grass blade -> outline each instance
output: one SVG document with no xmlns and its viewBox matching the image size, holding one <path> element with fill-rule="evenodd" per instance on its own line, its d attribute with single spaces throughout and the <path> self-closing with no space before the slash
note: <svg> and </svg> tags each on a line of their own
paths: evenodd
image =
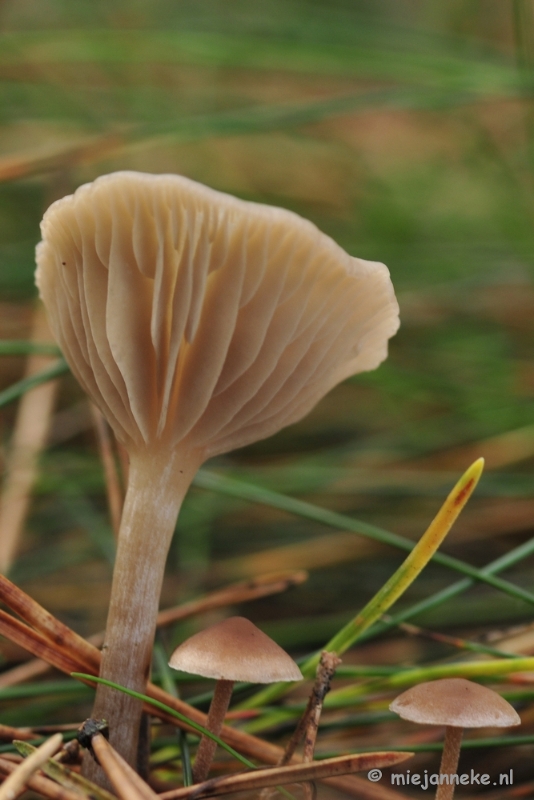
<svg viewBox="0 0 534 800">
<path fill-rule="evenodd" d="M 61 352 L 57 345 L 52 343 L 36 342 L 24 340 L 0 340 L 0 356 L 12 356 L 31 355 L 35 354 L 42 355 L 50 355 L 61 356 Z"/>
<path fill-rule="evenodd" d="M 414 581 L 431 559 L 445 538 L 473 492 L 482 474 L 484 459 L 478 459 L 462 476 L 451 492 L 426 531 L 400 567 L 365 607 L 362 612 L 325 645 L 325 649 L 341 654 L 347 650 L 378 618 L 388 610 Z M 314 669 L 318 660 L 317 655 L 301 668 L 308 674 Z"/>
<path fill-rule="evenodd" d="M 534 670 L 534 658 L 526 657 L 512 660 L 504 659 L 456 663 L 457 664 L 440 664 L 405 670 L 395 675 L 361 684 L 347 687 L 331 692 L 325 702 L 325 706 L 334 707 L 340 704 L 344 706 L 347 702 L 371 693 L 395 690 L 417 684 L 421 682 L 446 678 L 453 678 L 460 677 L 468 679 L 475 678 L 489 678 L 508 675 L 520 672 L 529 672 Z"/>
<path fill-rule="evenodd" d="M 263 504 L 338 529 L 351 531 L 405 551 L 411 551 L 415 544 L 410 540 L 386 530 L 353 518 L 249 483 L 224 476 L 201 468 L 193 481 L 196 486 L 229 495 L 240 499 Z M 477 569 L 456 558 L 437 552 L 433 557 L 434 562 L 499 589 L 515 598 L 534 604 L 534 594 L 497 577 L 492 573 Z"/>
<path fill-rule="evenodd" d="M 461 594 L 475 584 L 474 580 L 468 578 L 461 580 L 400 612 L 392 617 L 387 621 L 381 621 L 377 623 L 369 630 L 362 635 L 361 641 L 373 638 L 403 622 L 431 609 L 452 598 Z M 534 537 L 484 567 L 480 570 L 482 574 L 492 575 L 510 567 L 534 554 Z"/>
<path fill-rule="evenodd" d="M 0 409 L 17 399 L 31 389 L 44 383 L 67 373 L 69 369 L 67 362 L 63 359 L 60 359 L 51 366 L 30 377 L 21 380 L 12 385 L 0 393 Z"/>
<path fill-rule="evenodd" d="M 450 493 L 430 525 L 403 563 L 356 617 L 345 626 L 325 645 L 323 649 L 340 655 L 353 645 L 361 635 L 366 630 L 398 599 L 417 577 L 428 563 L 444 539 L 474 490 L 482 474 L 484 459 L 477 459 L 459 480 Z M 262 690 L 241 704 L 240 708 L 252 708 L 267 704 L 286 693 L 292 684 L 288 685 L 279 683 Z M 313 674 L 320 659 L 320 654 L 314 654 L 300 668 L 305 677 Z"/>
<path fill-rule="evenodd" d="M 71 677 L 88 682 L 100 683 L 115 689 L 137 699 L 141 700 L 149 705 L 159 709 L 187 724 L 191 728 L 201 735 L 205 735 L 213 740 L 221 747 L 247 767 L 253 769 L 257 768 L 254 764 L 228 745 L 219 737 L 213 734 L 205 728 L 179 712 L 159 701 L 110 681 L 88 674 L 76 672 L 72 672 Z"/>
<path fill-rule="evenodd" d="M 157 640 L 154 647 L 154 661 L 161 678 L 162 688 L 171 696 L 178 697 L 178 694 L 172 671 L 168 663 L 168 657 L 161 643 Z M 178 744 L 181 758 L 183 779 L 184 786 L 191 786 L 193 782 L 192 768 L 189 748 L 186 735 L 182 728 L 178 728 Z"/>
</svg>

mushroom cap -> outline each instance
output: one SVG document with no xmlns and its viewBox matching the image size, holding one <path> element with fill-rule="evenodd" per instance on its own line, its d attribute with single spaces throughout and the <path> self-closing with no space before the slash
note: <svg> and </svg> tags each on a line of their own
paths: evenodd
<svg viewBox="0 0 534 800">
<path fill-rule="evenodd" d="M 521 721 L 517 713 L 510 704 L 494 691 L 486 687 L 462 678 L 451 678 L 422 683 L 409 689 L 397 697 L 390 705 L 390 709 L 403 718 L 417 723 L 460 727 L 465 728 L 492 727 L 508 727 L 519 725 Z"/>
<path fill-rule="evenodd" d="M 149 447 L 158 442 L 197 449 L 206 458 L 264 438 L 305 415 L 334 384 L 357 372 L 374 369 L 387 355 L 387 340 L 398 330 L 398 307 L 386 266 L 351 257 L 312 224 L 290 211 L 237 199 L 177 175 L 152 175 L 134 172 L 119 172 L 101 177 L 49 206 L 41 224 L 42 240 L 37 247 L 36 283 L 49 313 L 51 327 L 76 377 L 108 420 L 127 449 Z"/>
<path fill-rule="evenodd" d="M 210 678 L 257 683 L 270 683 L 280 681 L 297 681 L 303 678 L 299 668 L 290 656 L 269 637 L 248 620 L 242 617 L 231 617 L 192 636 L 176 648 L 171 657 L 169 664 L 172 668 Z"/>
</svg>

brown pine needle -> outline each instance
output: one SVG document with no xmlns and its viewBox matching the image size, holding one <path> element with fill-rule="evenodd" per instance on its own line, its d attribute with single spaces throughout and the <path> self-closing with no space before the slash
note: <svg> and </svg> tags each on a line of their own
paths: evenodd
<svg viewBox="0 0 534 800">
<path fill-rule="evenodd" d="M 50 642 L 55 644 L 58 650 L 64 652 L 67 657 L 76 656 L 91 666 L 91 671 L 97 674 L 100 664 L 100 653 L 96 648 L 51 614 L 32 598 L 4 576 L 0 574 L 0 600 Z"/>
<path fill-rule="evenodd" d="M 112 750 L 119 764 L 124 768 L 125 774 L 127 774 L 146 800 L 159 800 L 159 796 L 154 791 L 122 757 L 116 750 Z"/>
<path fill-rule="evenodd" d="M 307 580 L 308 574 L 303 569 L 278 571 L 261 575 L 252 579 L 241 581 L 213 592 L 200 598 L 160 612 L 158 616 L 157 624 L 160 628 L 204 612 L 280 593 L 299 585 Z"/>
<path fill-rule="evenodd" d="M 62 746 L 63 738 L 61 734 L 57 733 L 46 741 L 18 766 L 15 769 L 4 782 L 0 788 L 0 800 L 14 800 L 21 789 L 27 784 L 30 779 L 52 755 L 54 755 Z"/>
<path fill-rule="evenodd" d="M 17 728 L 2 724 L 0 724 L 0 739 L 6 741 L 13 741 L 14 739 L 29 740 L 37 738 L 37 736 L 30 728 Z"/>
<path fill-rule="evenodd" d="M 48 759 L 42 766 L 42 770 L 50 779 L 54 780 L 67 789 L 80 792 L 86 795 L 93 800 L 114 800 L 114 795 L 93 783 L 78 773 L 73 771 L 65 766 L 58 759 L 66 753 L 69 746 L 75 744 L 79 747 L 77 740 L 72 740 L 65 748 L 52 759 Z M 36 751 L 36 748 L 25 742 L 14 742 L 17 749 L 23 756 L 27 756 Z"/>
<path fill-rule="evenodd" d="M 70 732 L 79 728 L 79 723 L 72 723 L 39 725 L 37 723 L 31 730 L 39 736 L 59 732 Z M 70 742 L 65 745 L 63 752 L 72 744 Z"/>
<path fill-rule="evenodd" d="M 0 609 L 0 634 L 4 636 L 35 655 L 47 661 L 58 669 L 69 674 L 83 664 L 89 668 L 92 674 L 97 674 L 95 670 L 84 661 L 77 658 L 77 651 L 68 650 L 51 641 L 44 636 Z"/>
<path fill-rule="evenodd" d="M 23 155 L 9 156 L 0 159 L 0 182 L 11 181 L 53 170 L 63 170 L 67 164 L 74 166 L 81 163 L 89 163 L 107 156 L 122 148 L 123 144 L 123 139 L 117 135 L 107 133 L 99 136 L 87 137 L 83 140 L 65 144 L 55 148 L 47 153 L 40 151 Z"/>
<path fill-rule="evenodd" d="M 93 424 L 96 434 L 99 450 L 104 472 L 108 504 L 113 532 L 116 540 L 118 536 L 124 497 L 113 449 L 113 439 L 111 435 L 109 425 L 99 409 L 92 402 L 90 405 Z"/>
<path fill-rule="evenodd" d="M 12 442 L 6 465 L 6 476 L 0 499 L 0 572 L 8 572 L 16 555 L 30 505 L 31 493 L 38 473 L 38 460 L 47 440 L 58 387 L 58 380 L 49 381 L 26 392 L 19 403 Z M 33 321 L 32 343 L 49 342 L 52 338 L 42 303 L 35 305 Z M 33 354 L 28 357 L 24 377 L 29 377 L 51 365 L 55 361 L 55 356 Z"/>
<path fill-rule="evenodd" d="M 247 581 L 243 581 L 213 592 L 201 598 L 161 611 L 158 616 L 158 629 L 207 611 L 256 599 L 285 591 L 304 582 L 308 576 L 304 570 L 292 571 L 288 570 L 257 577 Z M 38 630 L 45 634 L 50 626 L 41 627 L 44 609 L 37 613 L 29 614 L 28 607 L 35 602 L 13 584 L 0 576 L 0 599 L 14 611 L 24 618 Z M 51 668 L 51 664 L 41 659 L 33 659 L 0 674 L 0 688 L 13 686 L 45 674 Z M 97 649 L 102 646 L 104 639 L 104 632 L 99 632 L 86 640 Z M 56 626 L 52 624 L 52 630 L 58 634 Z"/>
<path fill-rule="evenodd" d="M 63 788 L 53 781 L 40 775 L 33 775 L 27 782 L 28 787 L 37 793 L 53 800 L 78 800 L 85 795 Z M 18 769 L 18 765 L 0 756 L 0 772 L 9 775 Z"/>
<path fill-rule="evenodd" d="M 400 622 L 397 626 L 398 628 L 409 635 L 427 639 L 443 644 L 449 645 L 459 650 L 474 651 L 478 649 L 483 650 L 484 646 L 475 641 L 470 640 L 455 636 L 453 636 L 423 628 L 412 623 Z M 383 615 L 384 621 L 389 621 L 389 615 Z"/>
<path fill-rule="evenodd" d="M 45 674 L 51 669 L 51 664 L 39 658 L 31 658 L 31 660 L 22 663 L 0 674 L 0 689 L 20 684 L 41 676 Z"/>
<path fill-rule="evenodd" d="M 96 733 L 91 740 L 91 745 L 95 756 L 110 782 L 121 800 L 157 800 L 158 796 L 150 788 L 132 769 L 126 770 L 123 761 L 101 733 Z"/>
<path fill-rule="evenodd" d="M 165 792 L 159 795 L 160 800 L 183 800 L 187 798 L 198 798 L 215 796 L 240 791 L 252 791 L 266 787 L 328 778 L 349 773 L 391 766 L 410 758 L 414 753 L 380 752 L 345 756 L 307 763 L 263 769 L 235 775 L 212 779 L 201 784 Z"/>
<path fill-rule="evenodd" d="M 129 457 L 127 452 L 123 445 L 120 442 L 116 441 L 118 455 L 121 467 L 122 478 L 122 482 L 123 486 L 127 486 L 129 477 Z"/>
<path fill-rule="evenodd" d="M 376 552 L 385 546 L 375 541 L 366 539 L 347 532 L 335 532 L 322 536 L 317 536 L 312 539 L 294 544 L 279 546 L 248 555 L 231 557 L 219 560 L 209 575 L 221 579 L 234 579 L 247 575 L 257 575 L 274 570 L 282 563 L 289 568 L 311 570 L 355 560 Z"/>
</svg>

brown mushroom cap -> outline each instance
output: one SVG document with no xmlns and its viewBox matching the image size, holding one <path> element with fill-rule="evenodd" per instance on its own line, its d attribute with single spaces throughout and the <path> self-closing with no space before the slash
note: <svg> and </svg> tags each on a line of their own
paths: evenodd
<svg viewBox="0 0 534 800">
<path fill-rule="evenodd" d="M 452 678 L 422 683 L 409 689 L 397 697 L 390 705 L 390 709 L 403 718 L 417 723 L 460 727 L 465 728 L 492 727 L 508 727 L 519 725 L 521 721 L 517 713 L 509 703 L 493 690 L 462 678 Z"/>
<path fill-rule="evenodd" d="M 248 620 L 241 617 L 231 617 L 192 636 L 175 649 L 168 664 L 175 669 L 220 680 L 242 681 L 256 683 L 270 683 L 280 681 L 297 681 L 303 678 L 299 668 L 290 656 L 269 637 Z"/>
<path fill-rule="evenodd" d="M 50 206 L 41 223 L 43 241 L 37 246 L 37 283 L 56 337 L 76 377 L 107 418 L 124 446 L 142 448 L 157 441 L 196 449 L 206 458 L 264 438 L 305 415 L 336 383 L 357 372 L 374 369 L 387 356 L 387 341 L 398 329 L 398 307 L 386 266 L 353 258 L 309 222 L 286 210 L 239 200 L 180 176 L 119 172 L 103 176 Z"/>
</svg>

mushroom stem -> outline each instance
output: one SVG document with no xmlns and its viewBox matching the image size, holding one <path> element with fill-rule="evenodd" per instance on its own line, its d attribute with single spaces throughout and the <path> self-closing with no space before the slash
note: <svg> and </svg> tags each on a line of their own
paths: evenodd
<svg viewBox="0 0 534 800">
<path fill-rule="evenodd" d="M 221 731 L 226 713 L 230 702 L 234 684 L 234 680 L 224 680 L 222 679 L 217 681 L 214 692 L 208 715 L 206 727 L 213 734 L 218 736 Z M 213 758 L 217 745 L 215 741 L 205 736 L 202 736 L 197 752 L 193 769 L 193 778 L 195 783 L 200 783 L 206 780 Z"/>
<path fill-rule="evenodd" d="M 447 726 L 445 734 L 444 746 L 439 773 L 440 783 L 437 789 L 435 800 L 452 800 L 455 790 L 455 786 L 454 782 L 446 783 L 441 783 L 441 775 L 448 775 L 450 780 L 452 775 L 456 774 L 458 765 L 463 731 L 463 727 Z"/>
<path fill-rule="evenodd" d="M 182 452 L 168 452 L 162 448 L 132 454 L 131 458 L 128 489 L 122 514 L 103 652 L 100 676 L 139 692 L 144 692 L 149 675 L 158 608 L 167 555 L 181 503 L 199 464 L 197 459 Z M 142 709 L 141 701 L 103 685 L 98 685 L 92 716 L 106 719 L 109 725 L 111 744 L 132 767 L 136 766 L 139 731 Z M 83 774 L 101 785 L 105 782 L 105 777 L 93 760 L 85 758 Z"/>
</svg>

